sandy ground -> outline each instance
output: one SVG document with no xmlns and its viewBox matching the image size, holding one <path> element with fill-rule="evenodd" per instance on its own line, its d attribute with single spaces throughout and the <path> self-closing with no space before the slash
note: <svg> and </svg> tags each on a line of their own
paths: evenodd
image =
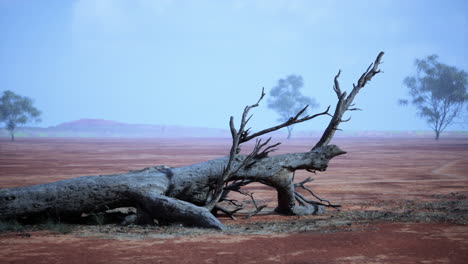
<svg viewBox="0 0 468 264">
<path fill-rule="evenodd" d="M 334 217 L 341 219 L 337 212 L 330 211 L 323 216 L 296 217 L 276 216 L 268 210 L 248 220 L 234 221 L 224 217 L 220 219 L 232 230 L 241 228 L 255 230 L 257 223 L 280 222 L 290 227 L 274 231 L 237 233 L 233 232 L 203 232 L 180 236 L 169 236 L 153 235 L 161 231 L 150 229 L 139 235 L 128 235 L 131 231 L 90 232 L 89 228 L 78 228 L 70 234 L 64 235 L 46 231 L 36 231 L 25 234 L 12 232 L 0 234 L 0 263 L 232 263 L 468 263 L 468 225 L 428 221 L 422 223 L 381 221 L 367 222 L 352 221 L 339 224 L 316 225 Z M 391 205 L 412 201 L 424 202 L 437 201 L 454 196 L 468 196 L 468 138 L 446 138 L 437 142 L 427 138 L 342 138 L 334 142 L 349 153 L 331 161 L 328 172 L 313 174 L 302 172 L 296 174 L 298 180 L 311 176 L 316 180 L 309 184 L 317 194 L 335 203 L 342 203 L 344 212 L 357 212 L 365 210 L 382 210 L 382 204 Z M 20 139 L 16 142 L 0 141 L 0 188 L 5 188 L 49 182 L 78 176 L 117 173 L 156 165 L 183 166 L 219 157 L 226 154 L 229 149 L 229 140 L 214 139 L 156 140 L 106 139 Z M 248 188 L 262 204 L 268 204 L 270 210 L 275 205 L 275 195 L 270 188 L 258 185 Z M 294 139 L 281 145 L 278 153 L 307 151 L 313 143 L 313 139 Z M 316 228 L 295 229 L 291 226 L 309 224 Z"/>
</svg>

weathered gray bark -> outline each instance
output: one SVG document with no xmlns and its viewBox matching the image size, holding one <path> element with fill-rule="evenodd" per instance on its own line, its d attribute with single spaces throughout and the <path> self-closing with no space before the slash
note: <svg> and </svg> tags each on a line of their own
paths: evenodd
<svg viewBox="0 0 468 264">
<path fill-rule="evenodd" d="M 379 71 L 377 68 L 384 53 L 380 53 L 376 60 L 361 77 L 348 97 L 340 90 L 338 82 L 339 72 L 335 78 L 335 91 L 339 97 L 335 112 L 330 123 L 319 142 L 309 152 L 268 156 L 268 151 L 251 155 L 237 154 L 239 144 L 275 130 L 312 119 L 317 116 L 328 114 L 329 108 L 324 112 L 316 115 L 299 118 L 306 108 L 283 124 L 250 135 L 243 129 L 248 121 L 247 112 L 259 103 L 245 108 L 239 132 L 233 126 L 233 121 L 231 117 L 231 131 L 233 135 L 233 147 L 229 156 L 184 167 L 172 168 L 165 166 L 158 166 L 122 174 L 81 177 L 45 184 L 5 189 L 0 189 L 0 219 L 36 219 L 45 215 L 65 220 L 79 217 L 83 213 L 94 213 L 120 207 L 136 207 L 138 212 L 138 223 L 151 223 L 154 219 L 162 223 L 178 222 L 188 225 L 223 229 L 223 225 L 209 212 L 221 197 L 219 192 L 226 183 L 235 181 L 258 182 L 276 188 L 278 205 L 275 212 L 292 215 L 307 215 L 323 213 L 324 203 L 310 201 L 296 191 L 293 179 L 295 170 L 326 171 L 330 159 L 345 153 L 338 147 L 329 143 L 342 120 L 343 113 L 353 109 L 349 108 L 358 91 Z M 263 91 L 259 102 L 264 96 Z"/>
</svg>

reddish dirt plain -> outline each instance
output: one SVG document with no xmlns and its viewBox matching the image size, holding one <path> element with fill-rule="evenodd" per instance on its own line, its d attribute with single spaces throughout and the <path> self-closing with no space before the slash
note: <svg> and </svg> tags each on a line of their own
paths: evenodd
<svg viewBox="0 0 468 264">
<path fill-rule="evenodd" d="M 240 235 L 211 232 L 205 234 L 165 238 L 141 235 L 137 237 L 96 235 L 85 236 L 77 231 L 64 235 L 45 231 L 29 232 L 30 237 L 19 236 L 16 232 L 0 234 L 0 263 L 240 263 L 468 263 L 468 226 L 443 223 L 399 223 L 377 222 L 370 224 L 353 223 L 349 226 L 297 233 L 281 233 Z M 446 138 L 437 142 L 427 138 L 341 138 L 334 142 L 349 153 L 333 159 L 327 172 L 312 175 L 315 181 L 309 184 L 318 195 L 343 205 L 343 210 L 361 210 L 370 201 L 403 201 L 407 200 L 430 201 L 439 195 L 454 193 L 468 195 L 468 138 Z M 230 140 L 212 139 L 137 139 L 20 139 L 16 142 L 0 141 L 0 188 L 5 188 L 44 183 L 78 176 L 117 173 L 163 164 L 171 166 L 183 166 L 219 157 L 228 152 Z M 293 224 L 299 219 L 320 220 L 333 216 L 334 212 L 330 211 L 324 216 L 290 217 L 262 214 L 247 220 L 232 221 L 226 218 L 220 218 L 227 226 L 238 224 L 247 226 L 264 221 L 281 221 Z M 277 153 L 298 152 L 307 151 L 313 143 L 313 139 L 297 139 L 284 143 Z M 275 195 L 270 188 L 256 185 L 249 188 L 257 199 L 273 207 Z M 311 175 L 301 172 L 297 174 L 298 181 Z"/>
</svg>

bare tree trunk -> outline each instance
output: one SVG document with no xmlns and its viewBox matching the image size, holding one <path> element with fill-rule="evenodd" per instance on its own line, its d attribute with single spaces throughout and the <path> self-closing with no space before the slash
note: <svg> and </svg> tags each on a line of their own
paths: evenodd
<svg viewBox="0 0 468 264">
<path fill-rule="evenodd" d="M 337 146 L 329 144 L 340 123 L 348 120 L 341 120 L 344 112 L 356 110 L 351 104 L 358 91 L 379 72 L 378 68 L 383 53 L 380 53 L 374 63 L 370 65 L 348 96 L 340 90 L 338 81 L 339 73 L 335 77 L 335 90 L 338 100 L 335 112 L 330 123 L 317 144 L 308 152 L 287 154 L 268 156 L 278 144 L 267 146 L 270 140 L 264 142 L 257 140 L 253 151 L 248 155 L 239 154 L 240 144 L 273 131 L 312 119 L 316 117 L 329 114 L 330 106 L 325 112 L 299 118 L 308 106 L 282 124 L 251 134 L 249 129 L 245 129 L 247 123 L 250 119 L 249 110 L 257 106 L 265 94 L 263 91 L 258 103 L 245 107 L 239 130 L 234 127 L 233 117 L 229 120 L 233 141 L 231 151 L 229 156 L 183 167 L 173 168 L 162 166 L 147 168 L 122 174 L 91 176 L 81 177 L 45 184 L 5 189 L 0 189 L 0 220 L 13 219 L 35 221 L 45 216 L 58 218 L 62 220 L 77 219 L 84 213 L 94 213 L 120 207 L 137 207 L 139 222 L 152 223 L 155 219 L 160 223 L 172 223 L 177 222 L 189 225 L 222 229 L 223 225 L 210 212 L 216 208 L 217 203 L 226 197 L 230 191 L 236 191 L 241 187 L 254 182 L 258 182 L 275 188 L 277 192 L 277 203 L 276 212 L 291 215 L 306 215 L 323 213 L 324 207 L 339 207 L 330 203 L 324 204 L 324 200 L 312 201 L 294 190 L 302 187 L 316 197 L 311 190 L 304 186 L 309 179 L 300 183 L 294 183 L 294 172 L 298 170 L 306 170 L 311 172 L 327 170 L 330 159 L 346 153 Z"/>
<path fill-rule="evenodd" d="M 15 137 L 14 138 L 14 133 L 12 130 L 10 133 L 12 143 L 14 141 Z"/>
</svg>

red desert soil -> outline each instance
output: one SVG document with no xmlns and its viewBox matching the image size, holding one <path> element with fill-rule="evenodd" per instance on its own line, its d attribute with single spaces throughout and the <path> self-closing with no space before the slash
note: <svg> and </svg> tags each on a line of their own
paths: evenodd
<svg viewBox="0 0 468 264">
<path fill-rule="evenodd" d="M 138 239 L 124 237 L 111 239 L 107 236 L 82 236 L 79 232 L 63 235 L 42 231 L 29 233 L 30 237 L 19 236 L 15 233 L 0 234 L 0 263 L 101 263 L 105 262 L 124 263 L 468 263 L 468 225 L 433 223 L 376 223 L 368 225 L 354 224 L 347 226 L 294 234 L 284 233 L 240 235 L 217 233 L 172 238 L 138 237 Z M 343 204 L 345 210 L 358 210 L 369 201 L 394 201 L 417 200 L 430 201 L 439 195 L 454 193 L 468 196 L 468 138 L 446 138 L 436 142 L 427 138 L 342 138 L 335 141 L 347 154 L 333 159 L 327 172 L 312 175 L 315 181 L 309 184 L 317 194 L 334 202 Z M 80 176 L 116 173 L 162 164 L 173 166 L 183 166 L 219 157 L 226 154 L 229 149 L 229 140 L 213 139 L 132 139 L 20 139 L 16 142 L 0 141 L 0 188 L 5 188 L 43 183 Z M 278 153 L 307 151 L 313 143 L 313 139 L 294 139 L 281 145 Z M 257 221 L 294 221 L 301 218 L 269 215 L 258 215 L 249 220 L 235 221 L 221 218 L 227 224 L 251 224 Z M 258 200 L 274 208 L 275 195 L 270 188 L 256 185 L 249 188 Z M 308 177 L 308 173 L 297 173 L 298 180 Z"/>
</svg>

